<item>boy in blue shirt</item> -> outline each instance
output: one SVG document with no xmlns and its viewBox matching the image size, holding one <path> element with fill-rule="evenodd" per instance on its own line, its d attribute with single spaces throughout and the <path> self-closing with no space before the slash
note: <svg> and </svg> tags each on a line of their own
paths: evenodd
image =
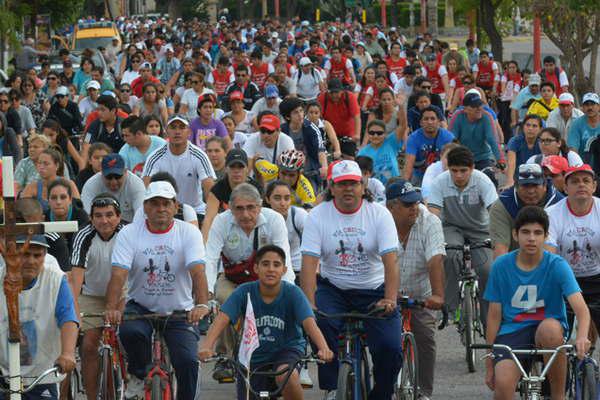
<svg viewBox="0 0 600 400">
<path fill-rule="evenodd" d="M 254 268 L 259 280 L 240 285 L 225 302 L 210 329 L 199 353 L 200 360 L 204 360 L 214 355 L 214 347 L 216 340 L 229 323 L 235 324 L 240 318 L 244 318 L 248 294 L 250 294 L 258 332 L 260 346 L 252 353 L 251 370 L 263 365 L 272 366 L 273 370 L 280 370 L 295 365 L 305 352 L 306 344 L 302 330 L 303 328 L 318 350 L 317 357 L 327 362 L 333 360 L 333 352 L 329 349 L 321 331 L 317 326 L 310 304 L 300 288 L 287 282 L 282 282 L 282 277 L 286 271 L 284 250 L 274 245 L 266 245 L 257 250 Z M 281 394 L 285 400 L 303 398 L 302 390 L 297 369 L 292 374 Z M 250 382 L 254 391 L 269 390 L 270 381 L 260 376 L 252 376 Z M 243 380 L 238 379 L 238 399 L 246 399 L 246 392 Z M 274 378 L 279 386 L 287 374 L 284 373 Z"/>
<path fill-rule="evenodd" d="M 578 320 L 577 337 L 575 343 L 578 357 L 582 358 L 591 346 L 587 336 L 590 323 L 590 314 L 571 268 L 564 259 L 544 250 L 544 243 L 548 235 L 549 220 L 545 210 L 535 206 L 526 206 L 516 216 L 513 236 L 520 249 L 501 256 L 494 262 L 487 284 L 484 297 L 489 303 L 487 318 L 486 340 L 488 344 L 505 344 L 514 349 L 524 349 L 541 348 L 553 349 L 563 344 L 568 330 L 564 297 L 568 301 Z M 509 353 L 502 351 L 495 351 L 494 358 L 486 360 L 486 383 L 490 389 L 494 391 L 494 400 L 512 399 L 521 374 Z M 548 374 L 552 394 L 552 398 L 563 398 L 565 392 L 566 370 L 566 358 L 564 354 L 559 354 Z"/>
</svg>

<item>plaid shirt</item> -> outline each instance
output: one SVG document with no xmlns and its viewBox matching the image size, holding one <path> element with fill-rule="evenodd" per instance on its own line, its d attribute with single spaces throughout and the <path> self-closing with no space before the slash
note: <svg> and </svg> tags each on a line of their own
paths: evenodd
<svg viewBox="0 0 600 400">
<path fill-rule="evenodd" d="M 440 254 L 446 256 L 444 236 L 441 222 L 437 216 L 427 210 L 425 206 L 421 204 L 419 207 L 419 215 L 410 232 L 406 247 L 399 243 L 398 264 L 400 268 L 400 290 L 402 294 L 418 299 L 422 299 L 431 295 L 432 291 L 429 279 L 429 271 L 427 263 L 433 257 Z"/>
</svg>

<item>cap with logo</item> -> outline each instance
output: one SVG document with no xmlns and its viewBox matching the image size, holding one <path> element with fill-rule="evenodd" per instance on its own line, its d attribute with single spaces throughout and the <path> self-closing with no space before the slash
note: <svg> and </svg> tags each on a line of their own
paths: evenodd
<svg viewBox="0 0 600 400">
<path fill-rule="evenodd" d="M 140 69 L 150 69 L 151 71 L 152 67 L 151 64 L 149 62 L 145 62 L 140 65 Z"/>
<path fill-rule="evenodd" d="M 422 200 L 422 196 L 420 188 L 415 186 L 410 182 L 403 179 L 399 179 L 395 181 L 386 187 L 386 198 L 388 201 L 398 199 L 404 203 L 413 203 L 418 202 Z"/>
<path fill-rule="evenodd" d="M 598 94 L 591 92 L 584 94 L 583 98 L 582 99 L 582 104 L 584 104 L 588 102 L 591 102 L 596 104 L 600 104 L 600 97 Z"/>
<path fill-rule="evenodd" d="M 518 173 L 518 177 L 517 181 L 519 185 L 540 185 L 544 184 L 545 179 L 543 175 L 542 167 L 538 164 L 523 164 L 519 166 Z"/>
<path fill-rule="evenodd" d="M 582 164 L 584 165 L 569 167 L 565 172 L 564 176 L 565 182 L 569 176 L 573 174 L 581 172 L 590 174 L 594 179 L 595 177 L 595 173 L 591 167 L 591 166 L 587 164 Z"/>
<path fill-rule="evenodd" d="M 29 240 L 30 245 L 34 245 L 41 246 L 47 248 L 49 248 L 46 238 L 43 234 L 35 234 L 30 237 L 30 238 L 26 235 L 20 234 L 22 235 L 17 235 L 15 240 L 16 244 L 24 244 Z"/>
<path fill-rule="evenodd" d="M 541 77 L 539 74 L 535 73 L 529 75 L 529 86 L 536 85 L 538 85 L 538 87 L 541 83 Z"/>
<path fill-rule="evenodd" d="M 243 93 L 240 91 L 234 91 L 229 94 L 229 101 L 237 101 L 235 100 L 243 101 L 244 97 Z"/>
<path fill-rule="evenodd" d="M 335 184 L 342 181 L 362 181 L 362 172 L 359 166 L 355 161 L 347 160 L 342 160 L 334 165 L 332 168 L 331 179 Z"/>
<path fill-rule="evenodd" d="M 277 86 L 273 84 L 270 84 L 265 87 L 265 97 L 268 98 L 278 98 L 279 96 L 279 91 Z"/>
<path fill-rule="evenodd" d="M 226 166 L 228 167 L 234 164 L 241 164 L 245 167 L 249 166 L 248 165 L 248 160 L 246 152 L 244 150 L 235 148 L 231 150 L 230 150 L 226 157 Z"/>
<path fill-rule="evenodd" d="M 90 80 L 86 85 L 86 89 L 90 89 L 92 88 L 98 90 L 102 87 L 101 86 L 99 82 L 95 80 Z"/>
<path fill-rule="evenodd" d="M 483 102 L 478 92 L 477 94 L 474 93 L 470 93 L 466 95 L 465 96 L 463 100 L 463 106 L 468 107 L 479 107 L 483 105 Z"/>
<path fill-rule="evenodd" d="M 275 131 L 279 129 L 280 127 L 280 121 L 278 117 L 274 115 L 270 114 L 269 114 L 262 116 L 259 127 L 267 129 L 271 131 Z"/>
<path fill-rule="evenodd" d="M 567 158 L 557 155 L 551 155 L 543 158 L 541 164 L 542 168 L 547 168 L 551 174 L 556 175 L 565 172 L 569 167 Z"/>
<path fill-rule="evenodd" d="M 101 164 L 102 170 L 102 176 L 116 175 L 123 176 L 125 169 L 125 162 L 121 155 L 115 153 L 111 153 L 104 157 Z"/>
<path fill-rule="evenodd" d="M 181 115 L 175 114 L 168 120 L 167 125 L 168 126 L 172 124 L 174 122 L 178 121 L 182 123 L 186 126 L 189 126 L 189 122 L 188 122 L 187 118 Z"/>
<path fill-rule="evenodd" d="M 561 94 L 558 99 L 560 105 L 573 105 L 575 101 L 574 97 L 572 94 L 565 92 Z"/>
<path fill-rule="evenodd" d="M 144 201 L 159 197 L 161 198 L 172 199 L 176 198 L 176 191 L 170 183 L 166 181 L 158 181 L 154 182 L 151 182 L 146 189 L 144 196 Z"/>
</svg>

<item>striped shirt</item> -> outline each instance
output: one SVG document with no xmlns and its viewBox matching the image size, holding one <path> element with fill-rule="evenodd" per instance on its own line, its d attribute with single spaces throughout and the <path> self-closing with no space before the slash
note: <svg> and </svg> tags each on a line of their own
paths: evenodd
<svg viewBox="0 0 600 400">
<path fill-rule="evenodd" d="M 170 151 L 168 143 L 154 151 L 147 159 L 142 176 L 151 176 L 158 172 L 167 172 L 173 176 L 177 182 L 179 191 L 177 197 L 179 202 L 192 206 L 198 214 L 204 214 L 206 206 L 203 200 L 202 182 L 206 179 L 216 179 L 215 173 L 206 153 L 198 147 L 188 141 L 188 147 L 181 155 L 175 155 Z"/>
</svg>

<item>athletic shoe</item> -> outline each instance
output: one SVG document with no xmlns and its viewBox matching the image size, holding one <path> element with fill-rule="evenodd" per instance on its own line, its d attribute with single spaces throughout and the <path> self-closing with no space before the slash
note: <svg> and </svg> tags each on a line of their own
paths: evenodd
<svg viewBox="0 0 600 400">
<path fill-rule="evenodd" d="M 326 392 L 324 397 L 323 400 L 336 400 L 336 391 L 334 390 L 332 391 L 330 391 Z"/>
<path fill-rule="evenodd" d="M 232 368 L 226 362 L 220 361 L 222 362 L 217 362 L 215 366 L 212 374 L 212 378 L 217 381 L 221 382 L 222 381 L 228 381 L 233 380 L 234 376 Z"/>
<path fill-rule="evenodd" d="M 308 369 L 305 365 L 300 371 L 300 375 L 299 377 L 301 385 L 304 388 L 312 388 L 313 386 L 313 382 L 309 374 Z"/>
<path fill-rule="evenodd" d="M 144 399 L 144 380 L 140 379 L 135 376 L 130 374 L 129 377 L 126 388 L 125 397 L 127 400 Z"/>
</svg>

